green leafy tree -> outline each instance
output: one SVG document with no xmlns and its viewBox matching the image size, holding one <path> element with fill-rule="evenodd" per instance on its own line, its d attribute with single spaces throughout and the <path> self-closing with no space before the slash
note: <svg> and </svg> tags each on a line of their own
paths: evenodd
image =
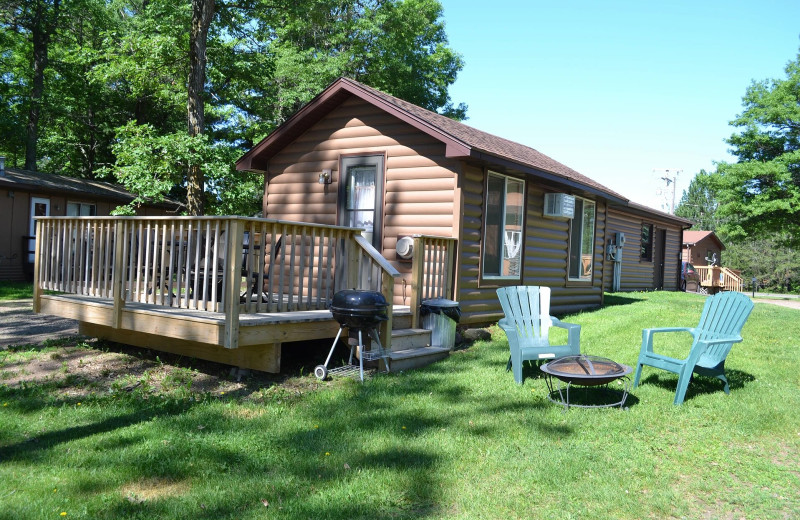
<svg viewBox="0 0 800 520">
<path fill-rule="evenodd" d="M 45 74 L 49 64 L 50 43 L 58 25 L 61 8 L 61 0 L 0 0 L 0 29 L 13 32 L 22 37 L 26 45 L 17 47 L 17 51 L 25 52 L 30 61 L 30 70 L 28 74 L 21 74 L 11 81 L 19 81 L 27 112 L 25 136 L 25 169 L 37 170 L 37 150 L 40 120 L 43 110 L 43 101 L 45 90 Z"/>
<path fill-rule="evenodd" d="M 676 215 L 690 220 L 694 222 L 692 229 L 698 230 L 717 231 L 719 224 L 717 216 L 718 202 L 713 185 L 711 175 L 702 169 L 691 181 L 688 189 L 684 191 L 681 199 L 675 210 Z"/>
<path fill-rule="evenodd" d="M 0 0 L 0 152 L 10 157 L 10 164 L 30 155 L 29 123 L 34 105 L 39 107 L 35 138 L 37 160 L 51 172 L 119 181 L 139 196 L 137 203 L 169 195 L 187 201 L 190 213 L 232 213 L 250 215 L 260 212 L 264 178 L 233 170 L 234 159 L 276 127 L 338 76 L 349 76 L 417 104 L 461 119 L 467 107 L 452 104 L 447 92 L 463 64 L 460 57 L 448 45 L 437 0 Z M 30 66 L 36 41 L 33 28 L 38 6 L 45 10 L 40 25 L 46 29 L 47 54 L 41 93 L 32 95 L 35 74 Z"/>
<path fill-rule="evenodd" d="M 723 222 L 722 227 L 728 237 L 734 240 L 754 239 L 762 235 L 769 235 L 787 246 L 800 247 L 800 55 L 785 67 L 786 78 L 752 82 L 743 99 L 744 111 L 730 123 L 741 130 L 728 140 L 734 154 L 739 160 L 736 164 L 720 163 L 714 178 L 714 185 L 720 202 L 719 215 Z"/>
<path fill-rule="evenodd" d="M 282 122 L 331 82 L 339 76 L 347 76 L 410 102 L 457 119 L 465 119 L 467 107 L 463 104 L 454 107 L 447 90 L 463 67 L 463 58 L 449 47 L 440 4 L 437 0 L 386 0 L 344 3 L 332 0 L 315 0 L 313 10 L 298 3 L 295 9 L 284 12 L 270 49 L 275 54 L 274 86 L 274 104 L 267 130 Z"/>
</svg>

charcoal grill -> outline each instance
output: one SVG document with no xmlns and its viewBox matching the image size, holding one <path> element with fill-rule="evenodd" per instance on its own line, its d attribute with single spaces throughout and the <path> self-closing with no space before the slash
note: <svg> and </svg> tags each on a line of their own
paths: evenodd
<svg viewBox="0 0 800 520">
<path fill-rule="evenodd" d="M 385 298 L 380 292 L 359 290 L 344 290 L 336 293 L 331 301 L 330 310 L 334 319 L 341 325 L 324 364 L 316 366 L 314 372 L 318 379 L 323 380 L 329 375 L 353 375 L 357 372 L 363 382 L 364 376 L 363 362 L 383 359 L 387 373 L 389 369 L 388 356 L 381 344 L 377 330 L 381 322 L 388 320 L 387 312 L 388 304 Z M 351 345 L 349 360 L 346 365 L 328 370 L 328 365 L 341 335 L 346 327 L 351 338 L 357 338 L 357 345 Z M 364 344 L 364 333 L 372 340 L 368 351 Z M 358 367 L 353 364 L 353 359 L 356 354 L 359 361 Z"/>
<path fill-rule="evenodd" d="M 549 391 L 548 398 L 552 401 L 565 406 L 565 410 L 571 406 L 585 408 L 607 407 L 616 406 L 622 407 L 626 401 L 630 386 L 630 380 L 627 376 L 632 372 L 631 367 L 616 362 L 607 358 L 582 354 L 582 355 L 562 357 L 542 365 L 539 369 L 546 374 L 545 378 Z M 584 387 L 604 387 L 605 393 L 620 398 L 619 401 L 600 404 L 580 404 L 570 403 L 570 390 L 573 385 Z M 621 379 L 622 387 L 621 394 L 608 388 L 608 384 Z M 559 383 L 554 383 L 553 378 L 557 379 Z"/>
</svg>

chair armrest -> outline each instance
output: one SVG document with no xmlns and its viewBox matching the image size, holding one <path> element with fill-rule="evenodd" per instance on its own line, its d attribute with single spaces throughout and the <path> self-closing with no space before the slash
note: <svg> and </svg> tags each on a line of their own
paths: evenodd
<svg viewBox="0 0 800 520">
<path fill-rule="evenodd" d="M 568 331 L 568 344 L 576 355 L 580 353 L 580 333 L 581 327 L 579 324 L 575 324 L 563 322 L 552 316 L 549 317 L 553 326 L 565 329 Z"/>
<path fill-rule="evenodd" d="M 695 329 L 690 327 L 663 327 L 661 328 L 653 328 L 643 329 L 642 334 L 642 339 L 641 352 L 646 352 L 653 353 L 653 337 L 655 333 L 684 332 L 690 332 L 694 337 Z"/>
<path fill-rule="evenodd" d="M 516 330 L 516 329 L 515 325 L 511 322 L 510 322 L 505 318 L 502 319 L 498 321 L 498 326 L 502 329 L 507 332 L 510 330 Z"/>
<path fill-rule="evenodd" d="M 572 330 L 576 328 L 580 331 L 580 325 L 560 321 L 560 320 L 550 315 L 550 319 L 553 326 L 569 330 Z"/>
<path fill-rule="evenodd" d="M 742 342 L 743 338 L 739 335 L 734 336 L 723 336 L 715 338 L 709 339 L 702 339 L 697 341 L 696 349 L 701 354 L 707 350 L 710 346 L 718 344 L 731 343 L 735 343 Z"/>
</svg>

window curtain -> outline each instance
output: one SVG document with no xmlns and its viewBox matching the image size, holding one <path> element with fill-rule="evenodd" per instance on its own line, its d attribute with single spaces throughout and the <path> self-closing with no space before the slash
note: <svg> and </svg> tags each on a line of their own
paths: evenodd
<svg viewBox="0 0 800 520">
<path fill-rule="evenodd" d="M 350 226 L 365 229 L 363 236 L 371 243 L 373 238 L 374 230 L 375 202 L 376 189 L 375 168 L 368 165 L 368 167 L 354 167 L 349 169 L 349 195 L 348 208 L 350 211 Z"/>
</svg>

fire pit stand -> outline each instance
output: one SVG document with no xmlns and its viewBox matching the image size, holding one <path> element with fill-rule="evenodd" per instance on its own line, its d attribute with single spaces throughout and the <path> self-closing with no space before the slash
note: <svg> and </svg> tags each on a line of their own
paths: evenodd
<svg viewBox="0 0 800 520">
<path fill-rule="evenodd" d="M 630 380 L 628 376 L 632 371 L 631 367 L 617 363 L 609 359 L 595 356 L 579 355 L 577 356 L 568 356 L 554 360 L 541 366 L 540 370 L 545 373 L 545 379 L 548 389 L 548 399 L 552 402 L 563 405 L 566 412 L 570 406 L 582 408 L 623 407 L 630 389 Z M 583 387 L 584 392 L 589 392 L 589 387 L 603 387 L 597 389 L 613 396 L 612 401 L 618 397 L 620 401 L 598 404 L 576 404 L 570 402 L 570 391 L 573 385 Z M 622 384 L 621 390 L 615 390 L 608 387 L 609 383 L 619 380 Z"/>
</svg>

